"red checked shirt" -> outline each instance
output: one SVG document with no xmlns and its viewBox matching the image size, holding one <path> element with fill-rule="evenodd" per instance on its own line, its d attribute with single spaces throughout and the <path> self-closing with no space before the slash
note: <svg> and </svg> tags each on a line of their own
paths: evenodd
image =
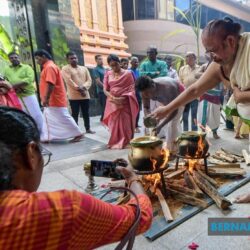
<svg viewBox="0 0 250 250">
<path fill-rule="evenodd" d="M 93 249 L 102 245 L 118 241 L 124 236 L 132 224 L 135 218 L 135 201 L 133 198 L 128 204 L 121 206 L 115 206 L 96 199 L 89 195 L 80 193 L 76 191 L 67 191 L 65 190 L 53 192 L 29 193 L 25 191 L 18 190 L 0 192 L 0 249 L 9 250 L 54 250 L 58 249 L 63 250 L 70 249 L 74 250 Z M 149 198 L 145 195 L 138 196 L 142 214 L 138 233 L 144 232 L 150 227 L 152 219 L 152 207 Z"/>
</svg>

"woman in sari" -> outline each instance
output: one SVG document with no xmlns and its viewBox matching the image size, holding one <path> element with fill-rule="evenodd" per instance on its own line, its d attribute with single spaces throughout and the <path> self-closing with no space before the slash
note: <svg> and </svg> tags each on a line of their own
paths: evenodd
<svg viewBox="0 0 250 250">
<path fill-rule="evenodd" d="M 21 105 L 15 91 L 11 85 L 12 84 L 8 83 L 0 74 L 0 106 L 6 106 L 13 107 L 18 109 L 22 109 Z"/>
<path fill-rule="evenodd" d="M 108 56 L 107 61 L 112 70 L 108 71 L 105 75 L 104 80 L 104 91 L 107 97 L 107 100 L 103 122 L 109 129 L 111 133 L 111 135 L 108 143 L 108 147 L 114 149 L 120 149 L 125 148 L 133 137 L 136 123 L 136 118 L 139 110 L 137 101 L 135 93 L 134 80 L 132 73 L 129 71 L 121 69 L 120 64 L 119 58 L 115 55 L 112 54 Z"/>
</svg>

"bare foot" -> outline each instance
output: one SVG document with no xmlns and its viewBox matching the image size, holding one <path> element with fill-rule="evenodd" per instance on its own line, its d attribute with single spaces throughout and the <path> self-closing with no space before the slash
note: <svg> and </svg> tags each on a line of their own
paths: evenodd
<svg viewBox="0 0 250 250">
<path fill-rule="evenodd" d="M 237 203 L 250 203 L 250 193 L 242 195 L 241 195 L 237 197 L 236 198 L 234 202 Z"/>
<path fill-rule="evenodd" d="M 90 129 L 86 131 L 86 133 L 91 134 L 95 134 L 97 132 L 90 130 L 92 129 Z"/>
<path fill-rule="evenodd" d="M 240 134 L 236 134 L 235 137 L 235 139 L 242 139 L 242 136 Z"/>
<path fill-rule="evenodd" d="M 220 135 L 219 137 L 217 133 L 213 133 L 214 140 L 215 139 L 220 139 Z"/>
<path fill-rule="evenodd" d="M 85 137 L 84 136 L 82 133 L 81 135 L 77 136 L 71 140 L 69 141 L 73 143 L 78 142 Z"/>
</svg>

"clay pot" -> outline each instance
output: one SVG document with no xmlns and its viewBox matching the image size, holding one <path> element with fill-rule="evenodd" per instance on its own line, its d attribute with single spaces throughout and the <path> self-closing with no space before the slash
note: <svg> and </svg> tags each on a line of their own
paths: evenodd
<svg viewBox="0 0 250 250">
<path fill-rule="evenodd" d="M 178 149 L 178 153 L 180 156 L 194 158 L 201 158 L 205 156 L 207 154 L 209 147 L 208 143 L 205 137 L 206 137 L 206 133 L 193 131 L 190 131 L 182 133 L 180 137 L 178 137 L 177 141 Z M 203 145 L 203 150 L 198 152 L 198 143 L 200 139 Z"/>
<path fill-rule="evenodd" d="M 130 145 L 131 145 L 131 149 L 128 156 L 130 162 L 133 168 L 134 168 L 139 171 L 151 171 L 155 170 L 153 167 L 152 159 L 156 160 L 156 168 L 159 168 L 163 163 L 162 146 L 163 142 L 158 138 L 153 136 L 146 136 L 137 138 L 131 140 Z"/>
</svg>

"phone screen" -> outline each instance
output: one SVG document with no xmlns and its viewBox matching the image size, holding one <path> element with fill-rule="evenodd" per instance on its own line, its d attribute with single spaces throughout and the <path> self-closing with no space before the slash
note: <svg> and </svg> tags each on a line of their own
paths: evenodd
<svg viewBox="0 0 250 250">
<path fill-rule="evenodd" d="M 119 179 L 123 179 L 124 178 L 120 174 L 116 172 L 116 163 L 115 163 L 111 161 L 105 161 L 95 160 L 91 160 L 91 175 L 93 176 L 102 177 Z"/>
</svg>

